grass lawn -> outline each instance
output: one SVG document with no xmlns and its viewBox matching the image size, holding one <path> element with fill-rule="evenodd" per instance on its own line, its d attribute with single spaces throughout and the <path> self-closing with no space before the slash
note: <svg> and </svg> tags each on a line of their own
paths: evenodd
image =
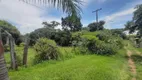
<svg viewBox="0 0 142 80">
<path fill-rule="evenodd" d="M 122 50 L 118 52 L 120 53 L 112 56 L 108 56 L 90 55 L 82 55 L 74 56 L 74 58 L 69 59 L 61 61 L 47 61 L 37 65 L 31 66 L 27 68 L 22 68 L 24 67 L 19 68 L 19 71 L 9 71 L 10 79 L 13 80 L 130 80 L 129 70 L 125 56 L 126 51 L 124 50 Z"/>
</svg>

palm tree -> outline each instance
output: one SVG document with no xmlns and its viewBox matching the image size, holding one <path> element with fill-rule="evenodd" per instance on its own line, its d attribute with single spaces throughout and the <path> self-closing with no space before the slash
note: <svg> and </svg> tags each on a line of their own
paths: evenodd
<svg viewBox="0 0 142 80">
<path fill-rule="evenodd" d="M 81 6 L 83 1 L 79 0 L 19 0 L 25 2 L 26 3 L 34 5 L 33 4 L 35 5 L 39 3 L 39 4 L 47 6 L 45 5 L 50 4 L 51 4 L 58 9 L 63 9 L 61 10 L 69 15 L 72 15 L 73 14 L 78 16 L 81 17 L 80 12 L 81 14 L 82 10 L 80 6 L 80 4 Z"/>
<path fill-rule="evenodd" d="M 72 14 L 76 15 L 80 17 L 81 9 L 79 5 L 83 2 L 80 0 L 19 0 L 25 2 L 29 4 L 35 4 L 39 3 L 44 5 L 49 4 L 55 5 L 53 6 L 59 9 L 62 9 L 63 11 L 64 12 L 68 14 L 68 15 L 72 15 Z M 4 55 L 2 51 L 0 51 L 0 80 L 9 80 L 8 75 L 8 73 L 4 59 Z M 0 46 L 0 50 L 3 50 L 2 45 L 1 43 Z M 1 33 L 0 32 L 0 37 L 1 37 Z M 1 38 L 0 39 L 1 42 Z"/>
</svg>

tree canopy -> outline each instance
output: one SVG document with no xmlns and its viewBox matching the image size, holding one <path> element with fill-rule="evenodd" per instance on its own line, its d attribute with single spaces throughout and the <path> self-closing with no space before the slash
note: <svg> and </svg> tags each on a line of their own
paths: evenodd
<svg viewBox="0 0 142 80">
<path fill-rule="evenodd" d="M 142 3 L 141 5 L 137 5 L 136 8 L 136 12 L 135 10 L 133 19 L 135 24 L 134 28 L 136 28 L 134 29 L 139 31 L 138 34 L 138 35 L 142 36 Z"/>
<path fill-rule="evenodd" d="M 128 21 L 125 25 L 125 30 L 129 30 L 129 33 L 133 33 L 135 30 L 135 25 L 134 27 L 135 23 L 132 21 Z"/>
<path fill-rule="evenodd" d="M 50 23 L 46 22 L 41 23 L 45 26 L 43 27 L 45 27 L 48 28 L 46 27 L 54 28 L 58 26 L 59 24 L 60 26 L 60 23 L 56 21 L 51 21 Z"/>
<path fill-rule="evenodd" d="M 97 22 L 90 23 L 88 26 L 90 31 L 92 32 L 95 31 L 99 30 L 103 30 L 104 28 L 105 21 L 101 21 L 97 23 Z"/>
<path fill-rule="evenodd" d="M 82 24 L 80 18 L 76 16 L 72 15 L 73 16 L 69 16 L 65 18 L 60 19 L 62 20 L 62 26 L 63 30 L 70 29 L 68 30 L 75 32 L 73 31 L 77 31 L 81 30 L 82 26 Z"/>
<path fill-rule="evenodd" d="M 22 41 L 21 40 L 20 35 L 21 35 L 17 28 L 9 23 L 9 22 L 2 20 L 0 20 L 0 28 L 1 28 L 7 31 L 12 35 L 15 40 L 15 43 L 18 44 Z M 3 31 L 2 34 L 2 38 L 4 45 L 6 42 L 6 40 L 7 36 Z"/>
</svg>

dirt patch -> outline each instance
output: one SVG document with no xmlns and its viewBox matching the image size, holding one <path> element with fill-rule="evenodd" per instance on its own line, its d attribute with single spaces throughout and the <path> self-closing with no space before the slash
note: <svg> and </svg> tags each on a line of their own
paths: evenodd
<svg viewBox="0 0 142 80">
<path fill-rule="evenodd" d="M 132 53 L 129 49 L 127 52 L 128 59 L 128 63 L 130 68 L 130 70 L 133 76 L 132 80 L 136 80 L 136 77 L 135 77 L 137 73 L 136 72 L 136 67 L 134 62 L 132 58 L 131 59 Z"/>
</svg>

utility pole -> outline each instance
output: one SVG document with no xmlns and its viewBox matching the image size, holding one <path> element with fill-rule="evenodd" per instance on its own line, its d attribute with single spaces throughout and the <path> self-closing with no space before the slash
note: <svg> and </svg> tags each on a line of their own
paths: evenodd
<svg viewBox="0 0 142 80">
<path fill-rule="evenodd" d="M 99 9 L 98 9 L 94 11 L 92 11 L 92 13 L 96 13 L 96 21 L 98 24 L 98 12 L 103 9 L 101 8 Z"/>
</svg>

